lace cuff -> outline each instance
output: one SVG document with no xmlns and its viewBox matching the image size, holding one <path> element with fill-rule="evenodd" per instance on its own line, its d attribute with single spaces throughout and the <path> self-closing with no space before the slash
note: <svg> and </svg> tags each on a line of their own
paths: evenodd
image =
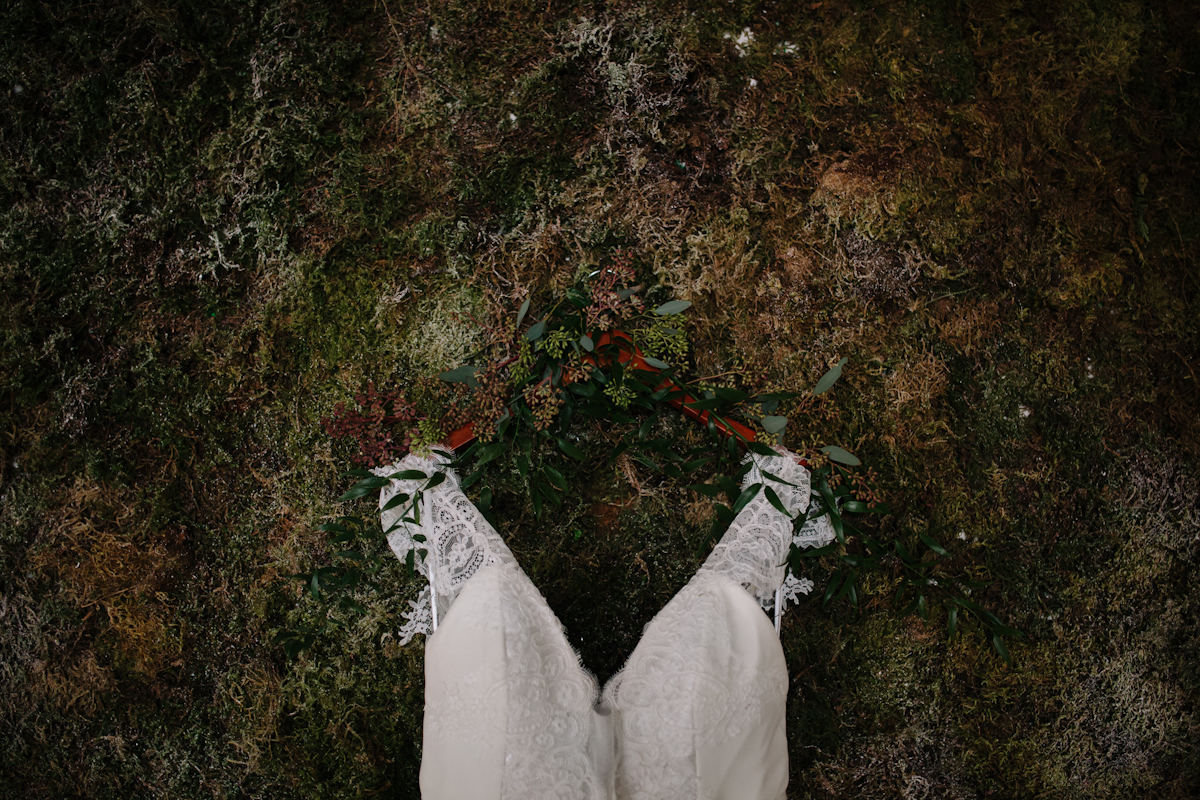
<svg viewBox="0 0 1200 800">
<path fill-rule="evenodd" d="M 430 581 L 428 589 L 410 612 L 403 615 L 408 621 L 401 629 L 404 634 L 434 630 L 467 581 L 482 567 L 498 563 L 516 563 L 506 544 L 461 490 L 456 473 L 444 467 L 449 461 L 440 455 L 425 458 L 411 454 L 395 464 L 373 470 L 375 474 L 385 478 L 407 470 L 417 470 L 427 475 L 425 479 L 394 479 L 380 491 L 381 522 L 393 553 L 403 562 L 413 553 L 414 567 Z M 440 472 L 446 477 L 433 488 L 422 489 L 433 475 Z M 400 493 L 409 498 L 393 508 L 384 509 Z M 424 599 L 428 599 L 429 611 L 421 609 Z"/>
<path fill-rule="evenodd" d="M 764 487 L 738 514 L 701 569 L 723 573 L 740 583 L 768 610 L 776 605 L 776 592 L 785 580 L 787 552 L 793 540 L 793 520 L 807 511 L 810 493 L 810 478 L 808 470 L 798 463 L 795 456 L 784 450 L 777 456 L 764 457 L 750 454 L 751 467 L 743 482 L 743 488 L 759 482 Z M 771 490 L 791 516 L 785 515 L 772 503 L 766 488 Z"/>
<path fill-rule="evenodd" d="M 792 543 L 801 548 L 816 548 L 821 547 L 833 541 L 836 535 L 827 514 L 822 514 L 806 521 L 798 531 L 792 536 Z M 812 498 L 809 513 L 819 512 L 824 509 L 820 499 Z"/>
</svg>

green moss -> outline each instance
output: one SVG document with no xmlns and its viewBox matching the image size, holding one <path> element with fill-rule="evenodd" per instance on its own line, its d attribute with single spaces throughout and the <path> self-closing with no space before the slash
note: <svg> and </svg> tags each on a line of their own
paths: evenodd
<svg viewBox="0 0 1200 800">
<path fill-rule="evenodd" d="M 1196 156 L 1185 146 L 1200 130 L 1198 15 L 1184 4 L 1068 0 L 1041 5 L 658 3 L 611 6 L 399 2 L 301 3 L 110 6 L 18 3 L 0 13 L 0 198 L 0 716 L 5 796 L 417 796 L 422 679 L 420 646 L 396 648 L 392 631 L 417 586 L 392 564 L 394 591 L 362 597 L 370 612 L 326 629 L 314 651 L 289 663 L 271 642 L 274 631 L 324 618 L 284 576 L 329 558 L 314 525 L 338 512 L 344 463 L 318 419 L 369 381 L 400 386 L 460 362 L 494 319 L 510 319 L 523 298 L 549 298 L 623 245 L 660 285 L 650 299 L 689 298 L 690 367 L 709 376 L 741 363 L 766 367 L 775 385 L 803 390 L 842 355 L 850 358 L 843 381 L 821 400 L 788 404 L 790 442 L 840 443 L 877 467 L 891 514 L 878 529 L 916 547 L 916 530 L 934 530 L 958 573 L 993 582 L 972 595 L 1025 633 L 1006 668 L 973 623 L 949 643 L 937 613 L 928 625 L 888 611 L 896 579 L 886 572 L 863 581 L 864 612 L 811 600 L 785 618 L 793 797 L 1195 795 L 1196 602 L 1197 290 Z M 645 624 L 692 573 L 708 547 L 707 519 L 688 493 L 657 476 L 589 462 L 569 465 L 572 492 L 561 515 L 536 525 L 515 471 L 496 479 L 494 512 L 518 556 L 602 678 L 619 667 Z M 34 562 L 56 546 L 76 479 L 118 493 L 138 518 L 118 531 L 115 504 L 80 518 L 170 565 L 143 609 L 169 609 L 183 649 L 153 670 L 133 656 L 102 601 L 83 609 L 58 571 Z M 599 454 L 609 432 L 586 430 L 586 445 Z"/>
</svg>

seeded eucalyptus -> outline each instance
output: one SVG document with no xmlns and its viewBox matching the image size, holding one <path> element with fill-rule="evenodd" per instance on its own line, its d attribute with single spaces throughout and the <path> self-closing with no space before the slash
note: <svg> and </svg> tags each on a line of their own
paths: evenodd
<svg viewBox="0 0 1200 800">
<path fill-rule="evenodd" d="M 716 473 L 688 488 L 713 499 L 714 517 L 710 538 L 715 539 L 760 491 L 783 513 L 789 514 L 771 487 L 757 482 L 743 489 L 739 484 L 751 466 L 742 462 L 742 451 L 774 456 L 766 442 L 781 441 L 789 420 L 778 411 L 783 402 L 826 394 L 838 383 L 848 359 L 843 357 L 819 379 L 811 393 L 753 391 L 766 385 L 766 373 L 747 369 L 685 382 L 682 375 L 688 348 L 683 314 L 691 303 L 672 299 L 647 312 L 630 253 L 619 250 L 608 263 L 550 303 L 534 308 L 532 296 L 523 301 L 511 325 L 498 332 L 472 363 L 449 370 L 422 385 L 442 406 L 436 414 L 420 418 L 400 396 L 368 392 L 366 418 L 378 429 L 390 420 L 401 427 L 392 438 L 377 432 L 359 443 L 371 448 L 368 463 L 380 463 L 381 440 L 393 445 L 392 457 L 400 456 L 393 443 L 430 448 L 452 431 L 460 431 L 465 447 L 450 465 L 464 474 L 463 489 L 481 482 L 480 507 L 488 515 L 493 491 L 487 484 L 502 465 L 516 466 L 536 517 L 562 505 L 570 484 L 566 477 L 588 460 L 575 419 L 578 415 L 624 431 L 608 455 L 609 464 L 624 454 L 646 468 L 680 481 L 700 470 Z M 875 489 L 875 473 L 850 452 L 836 445 L 798 447 L 812 474 L 809 512 L 793 519 L 797 531 L 820 517 L 827 517 L 835 540 L 814 550 L 792 547 L 786 564 L 793 574 L 826 573 L 822 606 L 844 600 L 858 610 L 861 578 L 871 572 L 894 576 L 896 606 L 927 619 L 934 604 L 945 606 L 949 635 L 956 634 L 960 617 L 971 615 L 991 632 L 993 646 L 1005 661 L 1010 660 L 1003 638 L 1020 635 L 969 598 L 972 590 L 984 585 L 952 574 L 942 560 L 951 556 L 928 531 L 917 534 L 926 551 L 915 555 L 899 541 L 856 526 L 859 516 L 888 514 Z M 314 599 L 334 599 L 338 591 L 369 584 L 371 566 L 340 550 L 345 567 L 328 567 L 294 577 L 307 581 Z M 666 403 L 703 422 L 711 435 L 699 446 L 655 433 Z M 346 474 L 362 479 L 341 499 L 351 500 L 375 493 L 385 480 L 362 470 Z M 361 532 L 361 519 L 344 518 L 328 530 L 340 541 Z M 292 633 L 287 640 L 289 652 L 312 643 L 312 635 Z M 344 423 L 326 426 L 333 435 L 353 429 Z"/>
</svg>

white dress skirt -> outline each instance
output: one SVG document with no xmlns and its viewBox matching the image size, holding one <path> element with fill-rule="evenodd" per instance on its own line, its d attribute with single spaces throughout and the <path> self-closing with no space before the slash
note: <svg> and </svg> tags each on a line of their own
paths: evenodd
<svg viewBox="0 0 1200 800">
<path fill-rule="evenodd" d="M 568 642 L 560 622 L 517 563 L 508 547 L 461 491 L 456 476 L 433 459 L 411 457 L 376 472 L 385 477 L 403 470 L 446 471 L 446 480 L 422 494 L 417 523 L 402 521 L 405 504 L 382 512 L 384 530 L 396 555 L 404 561 L 415 548 L 414 562 L 431 583 L 408 616 L 403 633 L 427 632 L 425 655 L 425 703 L 420 783 L 423 800 L 693 800 L 783 800 L 788 779 L 785 715 L 788 675 L 776 628 L 763 609 L 780 611 L 785 598 L 806 590 L 784 571 L 789 545 L 820 546 L 834 537 L 825 517 L 809 522 L 796 534 L 791 520 L 768 501 L 763 490 L 742 510 L 699 571 L 651 621 L 624 668 L 600 691 Z M 809 474 L 789 453 L 758 458 L 743 482 L 770 485 L 793 517 L 805 513 L 809 498 Z M 421 481 L 394 480 L 381 491 L 381 509 L 399 493 L 412 494 Z"/>
</svg>

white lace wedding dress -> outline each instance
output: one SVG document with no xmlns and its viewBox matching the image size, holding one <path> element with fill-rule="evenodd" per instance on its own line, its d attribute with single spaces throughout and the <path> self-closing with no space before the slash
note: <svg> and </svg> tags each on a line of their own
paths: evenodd
<svg viewBox="0 0 1200 800">
<path fill-rule="evenodd" d="M 415 566 L 430 580 L 402 630 L 405 642 L 419 631 L 428 634 L 425 653 L 426 688 L 420 785 L 424 800 L 482 800 L 552 798 L 563 800 L 782 800 L 789 778 L 784 722 L 788 676 L 776 629 L 783 604 L 812 587 L 784 573 L 790 543 L 818 547 L 834 537 L 824 516 L 794 534 L 792 520 L 775 508 L 762 491 L 743 509 L 696 575 L 651 622 L 624 668 L 599 693 L 543 597 L 520 569 L 508 547 L 462 492 L 451 470 L 444 482 L 422 494 L 418 524 L 401 521 L 404 503 L 381 513 L 393 552 L 403 560 L 416 548 Z M 803 514 L 809 502 L 809 473 L 786 452 L 777 457 L 758 457 L 744 482 L 770 485 L 792 515 Z M 438 461 L 412 457 L 377 471 L 382 477 L 413 468 L 430 474 L 442 468 Z M 412 494 L 421 482 L 395 479 L 381 491 L 381 509 L 399 493 Z M 773 608 L 777 625 L 763 612 Z M 787 483 L 764 477 L 763 469 Z"/>
</svg>

